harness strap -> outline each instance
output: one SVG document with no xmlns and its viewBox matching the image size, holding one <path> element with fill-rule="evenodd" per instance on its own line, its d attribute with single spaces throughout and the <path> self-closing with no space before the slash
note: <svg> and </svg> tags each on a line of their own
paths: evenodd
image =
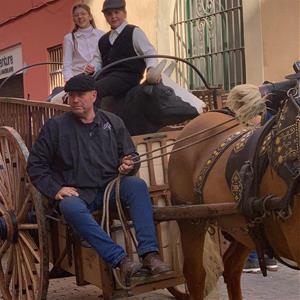
<svg viewBox="0 0 300 300">
<path fill-rule="evenodd" d="M 246 133 L 250 130 L 248 129 L 243 129 L 243 130 L 236 132 L 224 140 L 217 148 L 212 154 L 204 166 L 201 170 L 194 188 L 194 191 L 198 197 L 199 201 L 199 205 L 203 203 L 203 189 L 209 174 L 215 164 L 225 151 L 227 149 L 234 143 L 238 140 Z"/>
</svg>

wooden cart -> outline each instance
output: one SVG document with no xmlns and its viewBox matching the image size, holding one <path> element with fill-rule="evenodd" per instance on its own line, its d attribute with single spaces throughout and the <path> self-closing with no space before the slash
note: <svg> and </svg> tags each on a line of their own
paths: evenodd
<svg viewBox="0 0 300 300">
<path fill-rule="evenodd" d="M 105 300 L 119 297 L 134 295 L 158 289 L 168 288 L 171 293 L 178 299 L 187 299 L 186 294 L 176 287 L 184 283 L 182 272 L 182 259 L 179 232 L 175 221 L 161 221 L 176 219 L 176 217 L 169 217 L 158 208 L 170 205 L 170 196 L 167 177 L 168 156 L 151 160 L 142 164 L 138 175 L 147 182 L 155 210 L 155 216 L 160 249 L 163 260 L 172 266 L 172 273 L 149 278 L 139 283 L 129 291 L 120 288 L 114 278 L 108 265 L 101 260 L 93 249 L 82 245 L 80 239 L 73 234 L 62 218 L 35 189 L 30 183 L 26 170 L 26 162 L 28 155 L 28 151 L 37 136 L 40 129 L 46 120 L 53 116 L 68 110 L 68 106 L 15 99 L 0 98 L 0 164 L 0 291 L 4 299 L 46 299 L 49 279 L 64 275 L 68 273 L 75 276 L 77 285 L 93 284 L 101 289 Z M 133 138 L 138 150 L 141 154 L 168 144 L 175 140 L 179 131 L 169 131 L 149 135 L 139 136 Z M 134 253 L 131 244 L 125 244 L 118 220 L 114 220 L 112 224 L 113 239 L 124 246 L 129 253 Z M 165 152 L 171 149 L 166 148 L 160 151 Z M 183 213 L 182 218 L 186 218 Z"/>
<path fill-rule="evenodd" d="M 93 249 L 82 246 L 81 242 L 71 231 L 60 216 L 56 214 L 54 209 L 49 207 L 47 201 L 34 188 L 30 183 L 26 170 L 26 162 L 28 155 L 28 150 L 37 136 L 40 128 L 48 118 L 68 110 L 67 106 L 14 99 L 0 99 L 0 125 L 8 125 L 0 128 L 0 271 L 0 287 L 2 296 L 6 299 L 46 299 L 49 279 L 62 275 L 67 272 L 76 276 L 76 284 L 81 285 L 92 284 L 102 289 L 104 299 L 111 299 L 114 295 L 127 296 L 170 287 L 170 291 L 176 293 L 176 289 L 171 288 L 184 282 L 181 269 L 181 260 L 179 236 L 175 221 L 157 223 L 157 230 L 160 248 L 163 259 L 171 265 L 173 270 L 171 274 L 159 276 L 145 280 L 129 291 L 124 291 L 117 285 L 109 267 L 101 260 Z M 139 174 L 148 184 L 154 206 L 170 205 L 170 199 L 167 180 L 167 156 L 142 164 Z M 179 132 L 171 130 L 170 132 L 134 137 L 134 141 L 140 153 L 154 149 L 174 140 Z M 112 223 L 113 238 L 125 247 L 129 253 L 133 252 L 132 245 L 124 245 L 121 229 L 117 220 Z"/>
</svg>

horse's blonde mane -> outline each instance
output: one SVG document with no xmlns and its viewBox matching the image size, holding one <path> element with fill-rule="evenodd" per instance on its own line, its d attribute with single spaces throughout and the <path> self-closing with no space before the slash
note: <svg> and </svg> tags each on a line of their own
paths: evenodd
<svg viewBox="0 0 300 300">
<path fill-rule="evenodd" d="M 230 92 L 227 99 L 226 104 L 232 111 L 234 111 L 241 122 L 248 124 L 257 116 L 266 111 L 266 97 L 262 97 L 258 87 L 254 85 L 248 84 L 242 84 L 244 85 L 239 85 L 233 88 Z"/>
</svg>

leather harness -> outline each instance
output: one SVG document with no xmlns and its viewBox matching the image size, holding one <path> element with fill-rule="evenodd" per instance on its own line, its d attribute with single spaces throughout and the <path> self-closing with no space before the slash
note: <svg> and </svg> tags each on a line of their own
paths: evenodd
<svg viewBox="0 0 300 300">
<path fill-rule="evenodd" d="M 245 129 L 230 136 L 220 145 L 216 149 L 201 170 L 195 187 L 195 191 L 200 203 L 203 203 L 203 190 L 207 179 L 210 172 L 217 161 L 228 147 L 234 143 L 235 145 L 227 162 L 225 174 L 227 183 L 238 206 L 241 212 L 248 221 L 247 229 L 256 246 L 260 265 L 263 275 L 267 275 L 264 257 L 265 253 L 294 269 L 299 269 L 286 263 L 275 253 L 267 239 L 264 228 L 263 219 L 269 212 L 265 210 L 264 205 L 265 199 L 274 197 L 272 194 L 265 197 L 259 197 L 259 189 L 262 178 L 269 164 L 271 165 L 288 186 L 286 193 L 280 202 L 282 207 L 275 212 L 280 219 L 287 219 L 292 215 L 293 198 L 297 191 L 300 175 L 300 139 L 299 135 L 300 131 L 300 99 L 295 99 L 291 95 L 283 104 L 281 111 L 264 125 L 256 129 Z M 261 205 L 253 205 L 259 201 Z"/>
</svg>

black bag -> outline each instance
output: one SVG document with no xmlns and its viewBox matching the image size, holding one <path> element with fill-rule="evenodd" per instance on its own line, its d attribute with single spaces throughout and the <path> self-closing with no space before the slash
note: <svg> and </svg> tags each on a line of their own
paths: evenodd
<svg viewBox="0 0 300 300">
<path fill-rule="evenodd" d="M 184 101 L 176 95 L 173 89 L 161 83 L 156 85 L 142 84 L 132 89 L 127 93 L 122 110 L 121 117 L 124 121 L 127 128 L 132 135 L 155 132 L 161 128 L 168 125 L 173 125 L 184 122 L 184 121 L 193 119 L 199 115 L 195 107 Z"/>
</svg>

